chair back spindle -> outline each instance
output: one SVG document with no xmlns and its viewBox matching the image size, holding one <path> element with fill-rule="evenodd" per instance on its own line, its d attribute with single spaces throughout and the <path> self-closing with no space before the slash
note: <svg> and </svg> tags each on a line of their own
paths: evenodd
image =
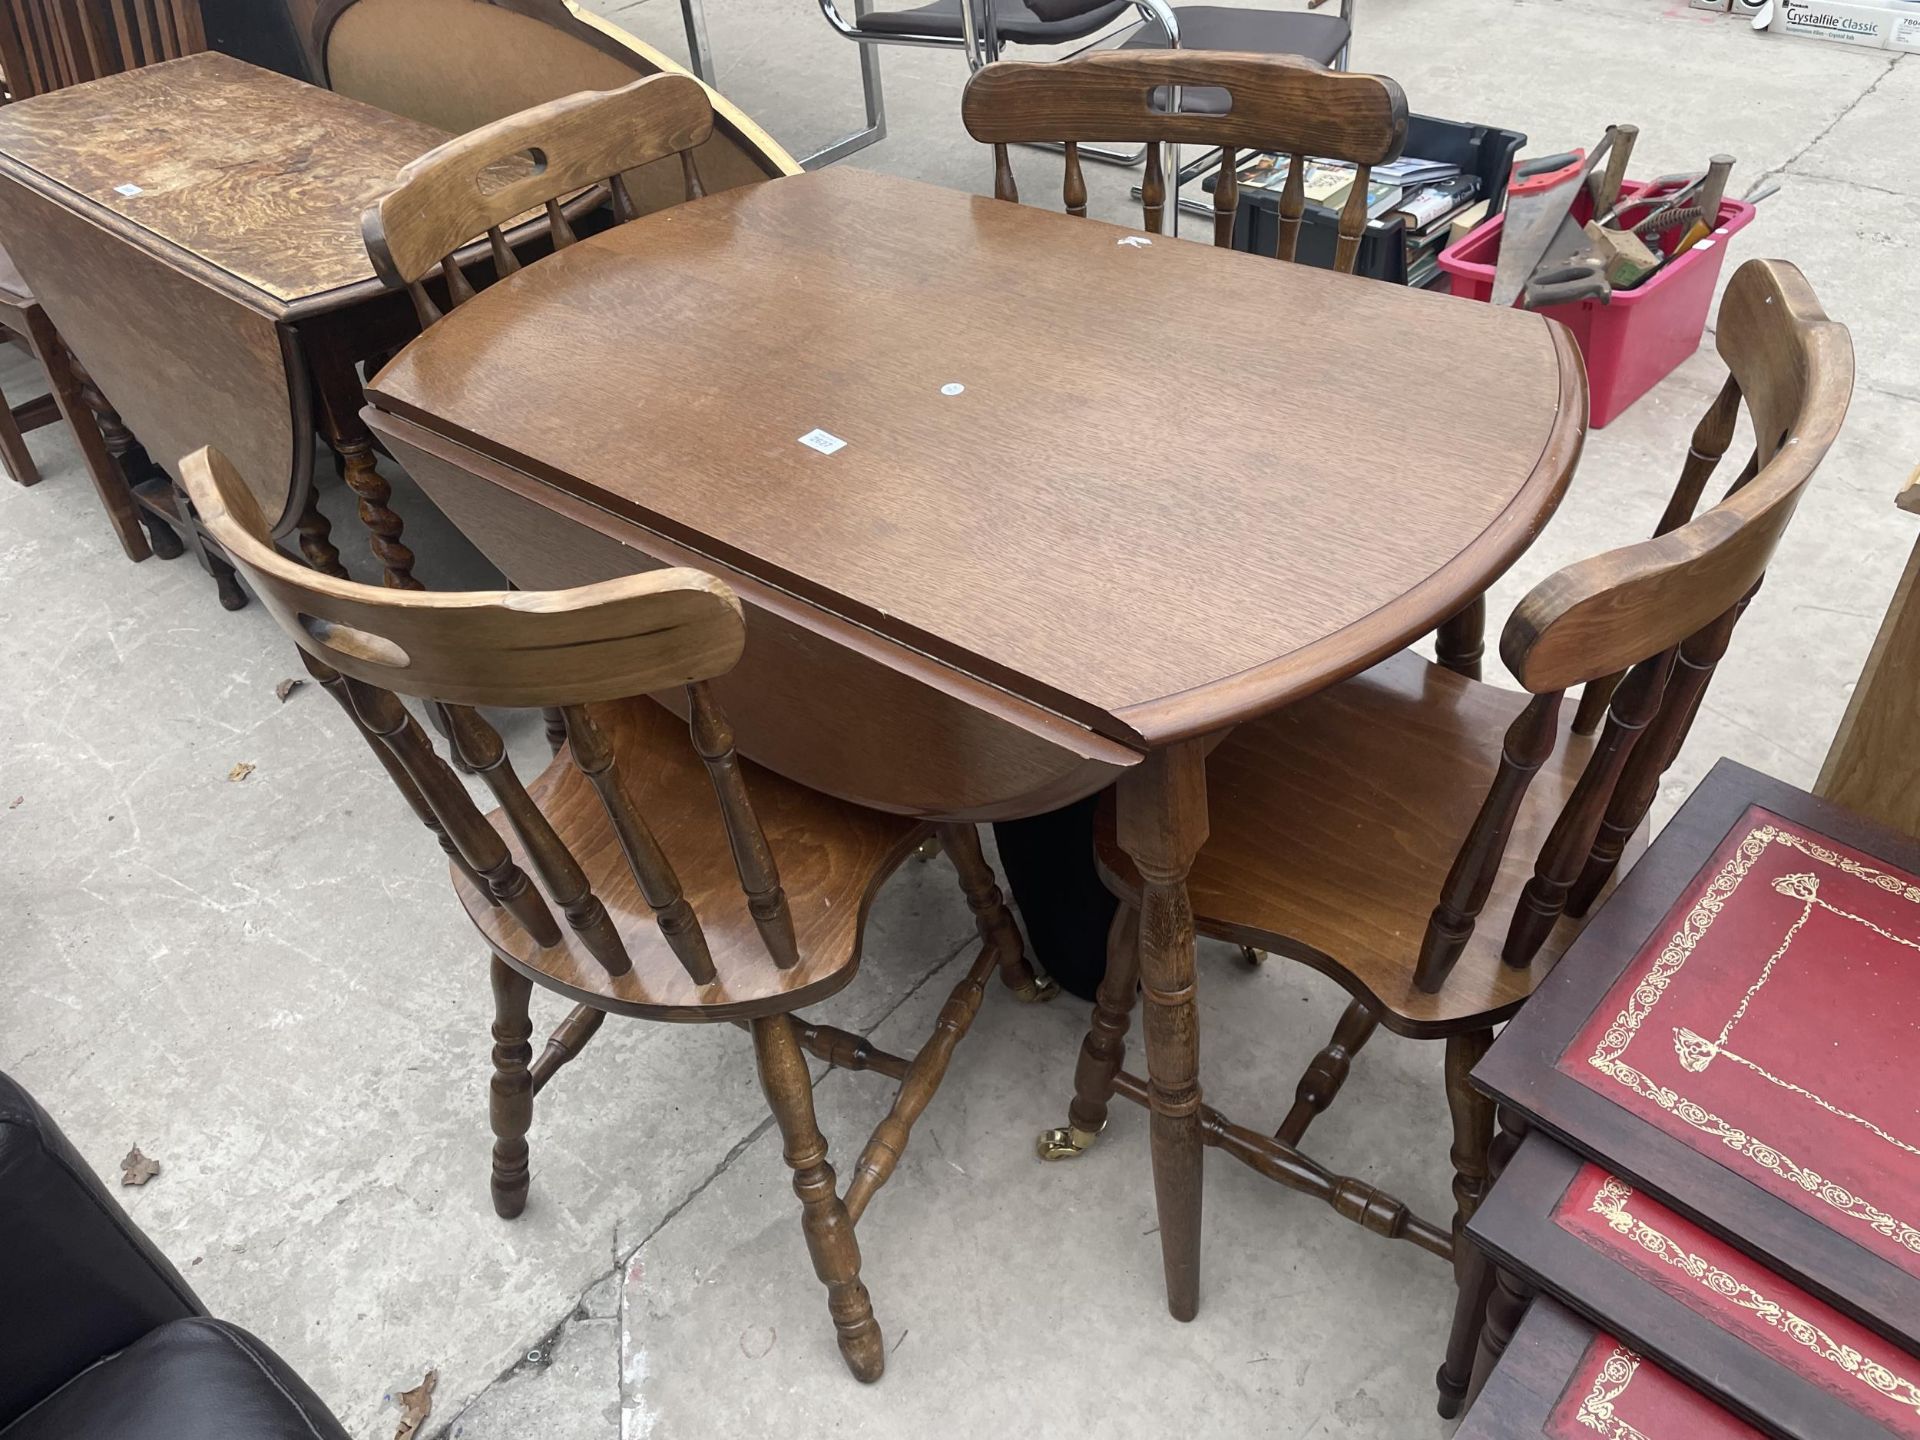
<svg viewBox="0 0 1920 1440">
<path fill-rule="evenodd" d="M 665 73 L 644 77 L 612 91 L 582 91 L 503 118 L 444 143 L 404 167 L 395 186 L 363 219 L 363 234 L 376 269 L 388 284 L 407 289 L 424 328 L 444 313 L 424 283 L 438 268 L 450 308 L 471 299 L 476 289 L 456 256 L 484 237 L 497 276 L 519 270 L 504 229 L 523 216 L 544 211 L 550 243 L 556 251 L 577 242 L 562 202 L 604 186 L 619 222 L 637 213 L 624 176 L 638 167 L 678 154 L 687 200 L 706 193 L 692 152 L 712 135 L 714 115 L 706 90 L 689 76 Z"/>
<path fill-rule="evenodd" d="M 22 99 L 205 50 L 207 46 L 198 0 L 0 0 L 0 70 L 4 72 L 10 99 Z"/>
<path fill-rule="evenodd" d="M 1077 145 L 1091 139 L 1139 142 L 1148 148 L 1141 194 L 1145 229 L 1162 234 L 1170 184 L 1162 154 L 1165 145 L 1191 142 L 1223 151 L 1214 197 L 1214 244 L 1230 248 L 1239 192 L 1236 167 L 1243 152 L 1271 151 L 1289 157 L 1288 172 L 1280 200 L 1278 258 L 1293 260 L 1305 211 L 1304 174 L 1309 157 L 1342 161 L 1355 166 L 1355 178 L 1339 217 L 1335 269 L 1352 273 L 1367 219 L 1367 191 L 1372 167 L 1398 157 L 1409 125 L 1405 98 L 1397 84 L 1382 77 L 1330 71 L 1296 57 L 1171 50 L 1097 52 L 1054 63 L 999 62 L 977 72 L 963 93 L 963 120 L 975 139 L 993 145 L 996 198 L 1019 199 L 1008 148 L 1011 144 L 1065 142 L 1066 158 L 1063 197 L 1068 213 L 1084 216 L 1088 205 Z M 1228 91 L 1232 106 L 1226 114 L 1169 113 L 1168 96 L 1184 88 Z"/>
<path fill-rule="evenodd" d="M 770 846 L 750 802 L 740 769 L 732 730 L 704 682 L 687 686 L 693 742 L 708 771 L 726 829 L 732 854 L 755 924 L 769 953 L 780 968 L 791 968 L 799 959 L 793 925 Z"/>
<path fill-rule="evenodd" d="M 1436 992 L 1464 949 L 1492 887 L 1529 782 L 1553 749 L 1561 700 L 1568 687 L 1624 677 L 1611 693 L 1601 734 L 1542 846 L 1509 924 L 1501 953 L 1515 967 L 1529 966 L 1563 913 L 1582 913 L 1598 895 L 1645 815 L 1807 484 L 1836 436 L 1851 393 L 1854 361 L 1846 330 L 1826 317 L 1798 269 L 1784 262 L 1753 260 L 1736 272 L 1722 303 L 1715 339 L 1730 376 L 1697 428 L 1681 476 L 1654 538 L 1570 565 L 1535 587 L 1516 609 L 1503 635 L 1502 658 L 1533 699 L 1510 729 L 1490 791 L 1453 865 L 1423 940 L 1415 979 L 1421 990 Z M 1717 504 L 1696 514 L 1699 502 L 1733 435 L 1742 404 L 1753 423 L 1756 451 Z"/>
<path fill-rule="evenodd" d="M 539 944 L 550 945 L 559 941 L 559 930 L 546 903 L 473 802 L 449 765 L 437 754 L 416 721 L 391 691 L 347 676 L 346 691 L 360 726 L 385 745 L 463 858 L 466 869 L 479 875 L 496 904 L 506 909 Z"/>
<path fill-rule="evenodd" d="M 469 770 L 481 777 L 519 838 L 547 893 L 559 904 L 571 927 L 609 975 L 623 975 L 632 969 L 632 961 L 600 898 L 592 892 L 584 871 L 529 794 L 510 763 L 504 742 L 496 730 L 473 707 L 443 704 L 435 706 L 454 751 Z"/>
<path fill-rule="evenodd" d="M 200 517 L 307 659 L 309 671 L 339 699 L 417 814 L 449 849 L 461 869 L 543 947 L 563 942 L 549 903 L 559 909 L 579 946 L 613 977 L 630 972 L 635 961 L 586 870 L 511 765 L 503 739 L 478 708 L 561 708 L 567 719 L 568 758 L 598 795 L 626 864 L 668 949 L 695 984 L 709 985 L 720 979 L 698 916 L 592 712 L 594 705 L 684 687 L 692 716 L 687 738 L 704 761 L 747 910 L 773 964 L 789 969 L 801 959 L 791 912 L 727 722 L 706 682 L 732 668 L 745 640 L 740 604 L 719 580 L 689 570 L 661 570 L 561 592 L 411 592 L 364 585 L 318 573 L 280 552 L 241 477 L 216 452 L 202 451 L 183 462 L 183 483 Z M 403 694 L 432 706 L 456 756 L 487 785 L 517 846 L 508 845 L 403 703 Z"/>
<path fill-rule="evenodd" d="M 716 970 L 702 929 L 667 857 L 615 772 L 613 749 L 585 706 L 569 706 L 563 711 L 573 760 L 599 795 L 629 867 L 667 943 L 695 983 L 708 984 L 716 978 Z"/>
</svg>

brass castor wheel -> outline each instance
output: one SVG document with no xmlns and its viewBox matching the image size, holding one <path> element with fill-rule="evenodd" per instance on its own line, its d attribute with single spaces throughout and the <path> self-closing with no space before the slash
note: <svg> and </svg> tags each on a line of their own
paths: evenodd
<svg viewBox="0 0 1920 1440">
<path fill-rule="evenodd" d="M 1024 1003 L 1044 1003 L 1054 1000 L 1061 993 L 1059 985 L 1049 976 L 1040 972 L 1035 972 L 1034 977 L 1029 983 L 1012 991 L 1015 998 Z"/>
<path fill-rule="evenodd" d="M 1260 968 L 1268 957 L 1268 952 L 1244 945 L 1239 947 L 1241 958 L 1246 965 L 1253 968 Z"/>
<path fill-rule="evenodd" d="M 1070 1126 L 1046 1130 L 1037 1138 L 1036 1152 L 1043 1161 L 1056 1161 L 1074 1158 L 1082 1153 L 1093 1144 L 1100 1131 L 1089 1131 Z"/>
</svg>

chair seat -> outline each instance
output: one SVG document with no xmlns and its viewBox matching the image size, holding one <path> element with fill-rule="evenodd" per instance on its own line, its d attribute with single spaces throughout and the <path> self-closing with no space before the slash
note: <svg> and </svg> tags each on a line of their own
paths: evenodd
<svg viewBox="0 0 1920 1440">
<path fill-rule="evenodd" d="M 1507 967 L 1499 953 L 1515 903 L 1547 835 L 1593 748 L 1593 739 L 1570 734 L 1571 705 L 1564 706 L 1557 747 L 1530 787 L 1488 902 L 1468 946 L 1436 995 L 1416 989 L 1411 980 L 1421 941 L 1449 870 L 1495 775 L 1507 727 L 1530 697 L 1464 678 L 1405 651 L 1326 692 L 1234 731 L 1207 759 L 1209 837 L 1188 878 L 1197 929 L 1208 935 L 1289 956 L 1322 971 L 1377 1009 L 1388 1028 L 1419 1039 L 1484 1026 L 1512 1013 L 1546 974 L 1579 927 L 1564 919 L 1528 969 Z M 1106 800 L 1096 830 L 1097 857 L 1107 882 L 1128 899 L 1139 895 L 1138 873 L 1115 841 L 1112 798 Z M 1626 863 L 1645 847 L 1643 832 L 1627 846 Z"/>
<path fill-rule="evenodd" d="M 995 5 L 996 33 L 1003 42 L 1038 45 L 1066 43 L 1085 38 L 1134 8 L 1130 0 L 1116 0 L 1060 20 L 1043 20 L 1019 0 L 1000 0 Z M 930 36 L 960 42 L 964 35 L 960 0 L 939 0 L 914 9 L 871 13 L 857 20 L 858 29 L 881 36 Z M 988 0 L 975 0 L 976 24 Z"/>
<path fill-rule="evenodd" d="M 598 795 L 565 751 L 527 788 L 604 902 L 633 962 L 630 972 L 611 977 L 553 907 L 563 938 L 557 946 L 539 947 L 507 912 L 490 904 L 456 866 L 452 876 L 464 906 L 494 952 L 536 983 L 611 1013 L 693 1022 L 743 1018 L 799 1008 L 842 989 L 857 970 L 865 918 L 873 894 L 924 833 L 923 823 L 839 801 L 742 760 L 746 785 L 780 871 L 802 958 L 786 972 L 775 966 L 749 913 L 712 785 L 683 720 L 649 699 L 637 698 L 590 708 L 613 749 L 615 768 L 671 863 L 706 937 L 718 975 L 712 986 L 696 985 L 666 944 L 635 881 Z M 488 816 L 528 875 L 536 874 L 501 811 Z"/>
<path fill-rule="evenodd" d="M 89 1367 L 0 1432 L 4 1440 L 254 1440 L 348 1440 L 347 1432 L 300 1378 L 273 1351 L 238 1326 L 196 1316 L 166 1322 L 110 1358 Z"/>
</svg>

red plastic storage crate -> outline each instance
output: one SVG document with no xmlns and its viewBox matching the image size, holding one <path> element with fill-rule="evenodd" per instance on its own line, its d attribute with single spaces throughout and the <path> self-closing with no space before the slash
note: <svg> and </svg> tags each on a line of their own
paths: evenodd
<svg viewBox="0 0 1920 1440">
<path fill-rule="evenodd" d="M 1699 343 L 1730 238 L 1753 218 L 1755 207 L 1742 201 L 1723 198 L 1715 231 L 1636 289 L 1615 291 L 1608 304 L 1590 300 L 1545 308 L 1540 313 L 1567 324 L 1585 359 L 1590 387 L 1590 425 L 1597 429 L 1609 423 L 1694 352 Z M 1485 301 L 1490 297 L 1504 222 L 1502 215 L 1490 218 L 1440 254 L 1439 265 L 1450 276 L 1453 295 Z M 1622 193 L 1655 195 L 1678 187 L 1629 181 Z M 1585 191 L 1574 201 L 1574 213 L 1584 222 L 1592 211 Z M 1664 251 L 1678 244 L 1682 234 L 1676 230 L 1658 238 Z"/>
</svg>

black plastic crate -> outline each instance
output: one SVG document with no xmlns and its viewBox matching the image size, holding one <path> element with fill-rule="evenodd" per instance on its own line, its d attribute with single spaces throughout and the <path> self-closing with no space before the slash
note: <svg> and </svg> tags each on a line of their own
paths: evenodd
<svg viewBox="0 0 1920 1440">
<path fill-rule="evenodd" d="M 1459 166 L 1462 173 L 1477 177 L 1491 214 L 1500 210 L 1514 159 L 1528 138 L 1520 132 L 1412 114 L 1403 153 Z M 1406 281 L 1405 223 L 1389 217 L 1367 227 L 1362 238 L 1354 273 L 1405 285 Z M 1278 194 L 1243 188 L 1235 219 L 1233 249 L 1273 255 L 1278 243 Z M 1296 261 L 1332 269 L 1338 236 L 1336 211 L 1310 202 L 1306 207 L 1296 250 Z M 1208 178 L 1204 187 L 1211 193 L 1216 176 Z"/>
</svg>

